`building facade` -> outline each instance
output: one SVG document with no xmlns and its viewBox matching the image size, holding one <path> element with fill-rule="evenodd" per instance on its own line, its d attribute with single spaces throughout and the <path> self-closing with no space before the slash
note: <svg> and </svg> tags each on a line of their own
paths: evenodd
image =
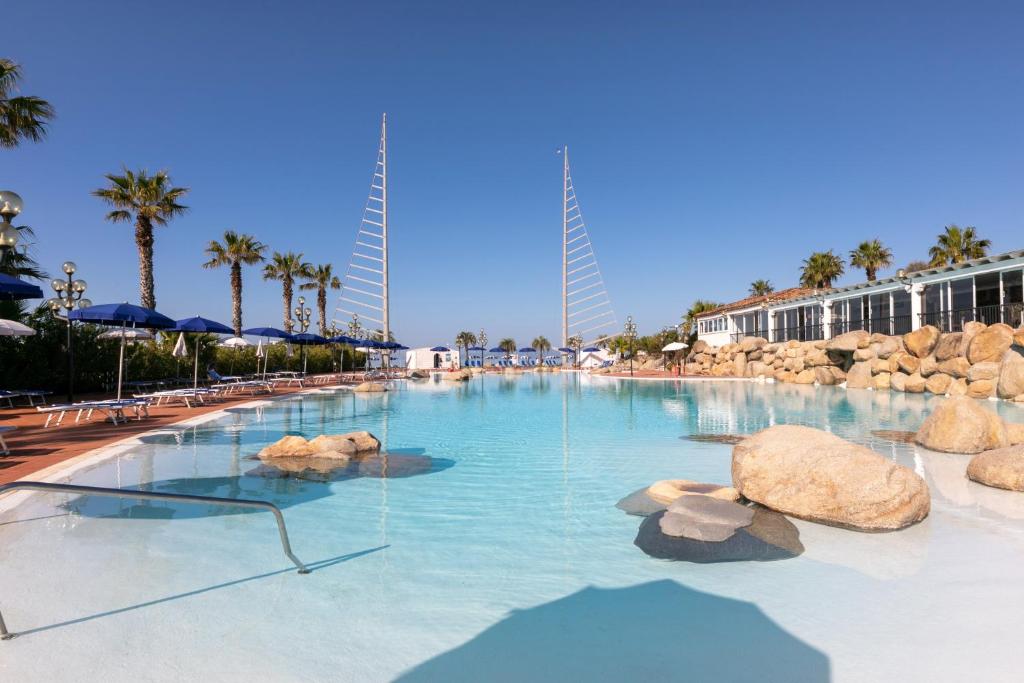
<svg viewBox="0 0 1024 683">
<path fill-rule="evenodd" d="M 933 325 L 945 332 L 962 330 L 965 323 L 975 321 L 990 324 L 1002 322 L 1016 328 L 1024 323 L 1024 251 L 1014 251 L 955 264 L 908 273 L 900 271 L 893 277 L 827 290 L 791 289 L 761 297 L 752 297 L 725 305 L 697 316 L 697 336 L 715 347 L 750 336 L 766 337 L 770 342 L 794 340 L 802 341 L 828 339 L 853 330 L 863 330 L 891 335 L 905 334 L 926 325 Z"/>
</svg>

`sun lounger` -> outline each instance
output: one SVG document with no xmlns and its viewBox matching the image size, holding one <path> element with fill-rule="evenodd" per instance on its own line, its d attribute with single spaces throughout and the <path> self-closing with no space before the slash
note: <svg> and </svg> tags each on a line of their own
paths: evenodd
<svg viewBox="0 0 1024 683">
<path fill-rule="evenodd" d="M 13 431 L 17 428 L 14 426 L 0 426 L 0 454 L 7 455 L 11 452 L 10 451 L 3 437 L 3 433 Z"/>
<path fill-rule="evenodd" d="M 40 390 L 15 390 L 11 391 L 5 390 L 0 390 L 0 401 L 6 401 L 9 407 L 15 407 L 14 398 L 25 398 L 27 406 L 33 406 L 39 404 L 45 403 L 45 397 L 51 394 L 52 392 Z"/>
<path fill-rule="evenodd" d="M 99 411 L 105 414 L 115 425 L 121 422 L 127 422 L 129 418 L 126 414 L 126 410 L 133 410 L 138 420 L 149 416 L 148 409 L 149 403 L 147 399 L 129 399 L 102 401 L 88 401 L 70 404 L 60 404 L 48 406 L 37 406 L 37 411 L 48 415 L 43 428 L 49 427 L 56 415 L 55 425 L 60 426 L 67 413 L 76 412 L 75 422 L 79 424 L 84 414 L 86 421 L 91 420 L 93 412 Z"/>
</svg>

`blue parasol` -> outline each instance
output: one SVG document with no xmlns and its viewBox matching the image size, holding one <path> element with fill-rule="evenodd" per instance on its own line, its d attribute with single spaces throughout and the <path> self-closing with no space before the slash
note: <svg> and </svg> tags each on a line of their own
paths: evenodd
<svg viewBox="0 0 1024 683">
<path fill-rule="evenodd" d="M 173 328 L 167 331 L 174 332 L 209 333 L 216 334 L 233 334 L 233 329 L 219 322 L 204 318 L 199 316 L 178 320 Z M 199 358 L 201 343 L 197 338 L 196 342 L 194 370 L 194 391 L 198 390 L 198 372 Z"/>
<path fill-rule="evenodd" d="M 598 347 L 593 346 L 582 349 L 582 352 L 586 352 L 588 353 L 595 352 L 599 352 L 600 350 Z"/>
<path fill-rule="evenodd" d="M 43 292 L 38 286 L 24 281 L 10 275 L 0 273 L 0 300 L 15 300 L 43 298 Z"/>
<path fill-rule="evenodd" d="M 523 347 L 518 350 L 519 353 L 536 353 L 536 349 L 532 347 Z"/>
</svg>

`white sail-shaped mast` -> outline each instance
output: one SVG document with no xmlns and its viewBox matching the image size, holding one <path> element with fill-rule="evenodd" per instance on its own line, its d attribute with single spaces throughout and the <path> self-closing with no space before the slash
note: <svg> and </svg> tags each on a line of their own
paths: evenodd
<svg viewBox="0 0 1024 683">
<path fill-rule="evenodd" d="M 334 322 L 344 332 L 347 325 L 353 320 L 369 321 L 376 324 L 382 332 L 382 340 L 387 341 L 390 337 L 388 255 L 387 138 L 387 121 L 385 113 L 382 117 L 378 154 L 370 186 L 370 191 L 362 216 L 348 268 L 343 279 Z"/>
<path fill-rule="evenodd" d="M 573 184 L 567 146 L 562 149 L 563 163 L 563 197 L 562 322 L 562 345 L 567 346 L 570 338 L 578 335 L 583 338 L 585 346 L 613 337 L 617 322 L 602 276 L 591 240 L 584 222 Z"/>
</svg>

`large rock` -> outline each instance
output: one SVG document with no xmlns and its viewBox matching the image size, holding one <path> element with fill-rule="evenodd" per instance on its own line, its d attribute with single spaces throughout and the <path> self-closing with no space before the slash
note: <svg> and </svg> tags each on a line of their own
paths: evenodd
<svg viewBox="0 0 1024 683">
<path fill-rule="evenodd" d="M 965 396 L 967 393 L 968 386 L 966 378 L 956 378 L 950 385 L 947 390 L 947 393 L 952 396 Z"/>
<path fill-rule="evenodd" d="M 928 356 L 921 359 L 920 362 L 919 373 L 926 378 L 938 371 L 938 364 L 933 356 Z"/>
<path fill-rule="evenodd" d="M 409 375 L 411 379 L 421 380 L 430 378 L 430 372 L 426 370 L 418 369 L 411 371 L 410 375 Z"/>
<path fill-rule="evenodd" d="M 897 391 L 906 391 L 906 382 L 909 377 L 907 374 L 900 372 L 895 372 L 890 374 L 890 389 Z"/>
<path fill-rule="evenodd" d="M 983 452 L 973 457 L 970 462 L 967 469 L 967 476 L 974 481 L 988 486 L 1017 491 L 1024 491 L 1024 445 L 1017 445 Z"/>
<path fill-rule="evenodd" d="M 716 484 L 704 483 L 683 479 L 675 479 L 671 480 L 663 480 L 653 483 L 647 490 L 647 494 L 654 500 L 665 505 L 669 505 L 685 495 L 702 495 L 726 501 L 735 501 L 739 499 L 739 495 L 735 488 Z"/>
<path fill-rule="evenodd" d="M 851 353 L 862 347 L 862 343 L 866 347 L 870 341 L 870 336 L 868 332 L 861 330 L 857 330 L 842 334 L 828 341 L 825 348 L 829 350 L 847 352 Z"/>
<path fill-rule="evenodd" d="M 1014 345 L 1004 353 L 1000 367 L 997 389 L 997 396 L 1006 399 L 1011 399 L 1024 393 L 1024 347 Z"/>
<path fill-rule="evenodd" d="M 760 349 L 767 344 L 767 339 L 760 337 L 745 337 L 740 342 L 740 350 L 744 353 Z"/>
<path fill-rule="evenodd" d="M 669 506 L 659 523 L 662 533 L 670 536 L 689 538 L 695 540 L 718 542 L 728 539 L 740 528 L 748 526 L 753 520 L 753 510 L 741 504 L 699 495 L 687 495 L 681 497 Z"/>
<path fill-rule="evenodd" d="M 977 399 L 991 398 L 995 395 L 996 387 L 996 381 L 984 379 L 970 382 L 967 388 L 967 396 Z"/>
<path fill-rule="evenodd" d="M 873 379 L 873 385 L 876 390 L 888 390 L 891 386 L 891 374 L 888 372 L 882 372 L 875 375 Z"/>
<path fill-rule="evenodd" d="M 943 373 L 955 378 L 967 377 L 969 371 L 971 366 L 968 360 L 964 357 L 960 356 L 945 359 L 938 363 L 938 372 Z"/>
<path fill-rule="evenodd" d="M 442 373 L 442 378 L 447 381 L 459 382 L 466 381 L 472 378 L 472 374 L 469 370 L 464 369 L 445 373 Z"/>
<path fill-rule="evenodd" d="M 1013 342 L 1013 329 L 1009 326 L 1001 323 L 997 323 L 990 326 L 976 334 L 970 342 L 967 352 L 967 358 L 973 364 L 989 361 L 999 361 L 1010 347 Z"/>
<path fill-rule="evenodd" d="M 381 446 L 379 440 L 366 430 L 337 435 L 321 435 L 307 441 L 303 436 L 287 435 L 261 450 L 257 455 L 262 459 L 285 458 L 312 458 L 324 460 L 344 460 L 360 453 L 377 452 Z"/>
<path fill-rule="evenodd" d="M 919 371 L 921 363 L 921 359 L 913 355 L 907 354 L 900 354 L 896 356 L 899 369 L 906 374 L 912 374 Z"/>
<path fill-rule="evenodd" d="M 896 464 L 867 448 L 844 440 L 827 432 L 797 425 L 778 425 L 755 434 L 734 447 L 732 465 L 733 486 L 745 497 L 782 513 L 817 522 L 854 529 L 875 531 L 899 529 L 919 521 L 928 515 L 930 507 L 929 491 L 924 481 L 909 468 Z"/>
<path fill-rule="evenodd" d="M 925 386 L 926 391 L 933 394 L 944 395 L 948 390 L 953 380 L 952 377 L 943 373 L 937 373 L 928 377 Z"/>
<path fill-rule="evenodd" d="M 847 374 L 846 385 L 848 389 L 861 388 L 868 388 L 871 384 L 872 377 L 871 370 L 871 363 L 867 362 L 854 363 Z"/>
<path fill-rule="evenodd" d="M 363 382 L 353 388 L 353 392 L 366 393 L 374 393 L 385 392 L 387 389 L 383 384 L 375 382 Z"/>
<path fill-rule="evenodd" d="M 809 385 L 814 384 L 816 380 L 815 371 L 809 368 L 808 369 L 804 369 L 797 373 L 793 380 L 795 384 Z"/>
<path fill-rule="evenodd" d="M 942 334 L 935 348 L 934 353 L 936 360 L 940 362 L 955 358 L 962 355 L 961 352 L 963 333 L 959 332 L 951 332 Z"/>
<path fill-rule="evenodd" d="M 999 376 L 1000 364 L 989 361 L 975 364 L 971 366 L 967 374 L 968 381 L 973 382 L 981 380 L 995 380 Z"/>
<path fill-rule="evenodd" d="M 743 353 L 738 353 L 733 361 L 734 368 L 733 373 L 735 377 L 744 377 L 746 371 L 747 361 L 746 355 Z"/>
<path fill-rule="evenodd" d="M 926 385 L 926 379 L 919 373 L 915 373 L 908 376 L 905 383 L 904 391 L 908 393 L 923 393 Z"/>
<path fill-rule="evenodd" d="M 877 342 L 877 348 L 875 348 L 876 355 L 880 358 L 885 359 L 902 350 L 901 338 L 897 337 L 884 336 L 884 338 Z"/>
<path fill-rule="evenodd" d="M 813 368 L 814 378 L 820 385 L 832 385 L 836 383 L 835 377 L 831 371 L 831 367 L 821 366 Z"/>
<path fill-rule="evenodd" d="M 357 453 L 360 449 L 353 440 L 343 435 L 320 435 L 309 441 L 309 447 L 313 449 L 313 453 L 316 457 L 339 458 L 347 458 Z M 379 444 L 374 437 L 372 446 L 363 441 L 363 450 L 372 451 L 378 450 Z M 367 431 L 359 434 L 369 434 Z"/>
<path fill-rule="evenodd" d="M 315 450 L 304 437 L 295 435 L 286 435 L 274 443 L 266 447 L 259 452 L 259 457 L 285 457 L 308 456 L 313 454 Z"/>
<path fill-rule="evenodd" d="M 1011 445 L 1015 445 L 1024 444 L 1024 424 L 1012 423 L 1005 423 L 1008 439 Z"/>
<path fill-rule="evenodd" d="M 660 522 L 668 512 L 655 512 L 641 524 L 634 544 L 648 555 L 662 559 L 700 563 L 712 563 L 742 561 L 769 561 L 790 559 L 801 554 L 805 550 L 799 539 L 799 532 L 792 522 L 781 514 L 758 506 L 754 511 L 753 521 L 747 526 L 739 529 L 725 541 L 717 542 L 700 541 L 682 537 L 670 536 L 662 532 Z"/>
<path fill-rule="evenodd" d="M 937 327 L 930 325 L 926 325 L 917 330 L 908 333 L 903 336 L 903 342 L 908 352 L 917 357 L 922 358 L 932 353 L 939 339 L 940 333 Z"/>
<path fill-rule="evenodd" d="M 950 397 L 940 403 L 925 420 L 918 431 L 915 440 L 920 445 L 932 450 L 944 452 L 971 454 L 1010 445 L 1003 421 L 993 412 L 982 407 L 978 402 L 966 397 Z"/>
</svg>

